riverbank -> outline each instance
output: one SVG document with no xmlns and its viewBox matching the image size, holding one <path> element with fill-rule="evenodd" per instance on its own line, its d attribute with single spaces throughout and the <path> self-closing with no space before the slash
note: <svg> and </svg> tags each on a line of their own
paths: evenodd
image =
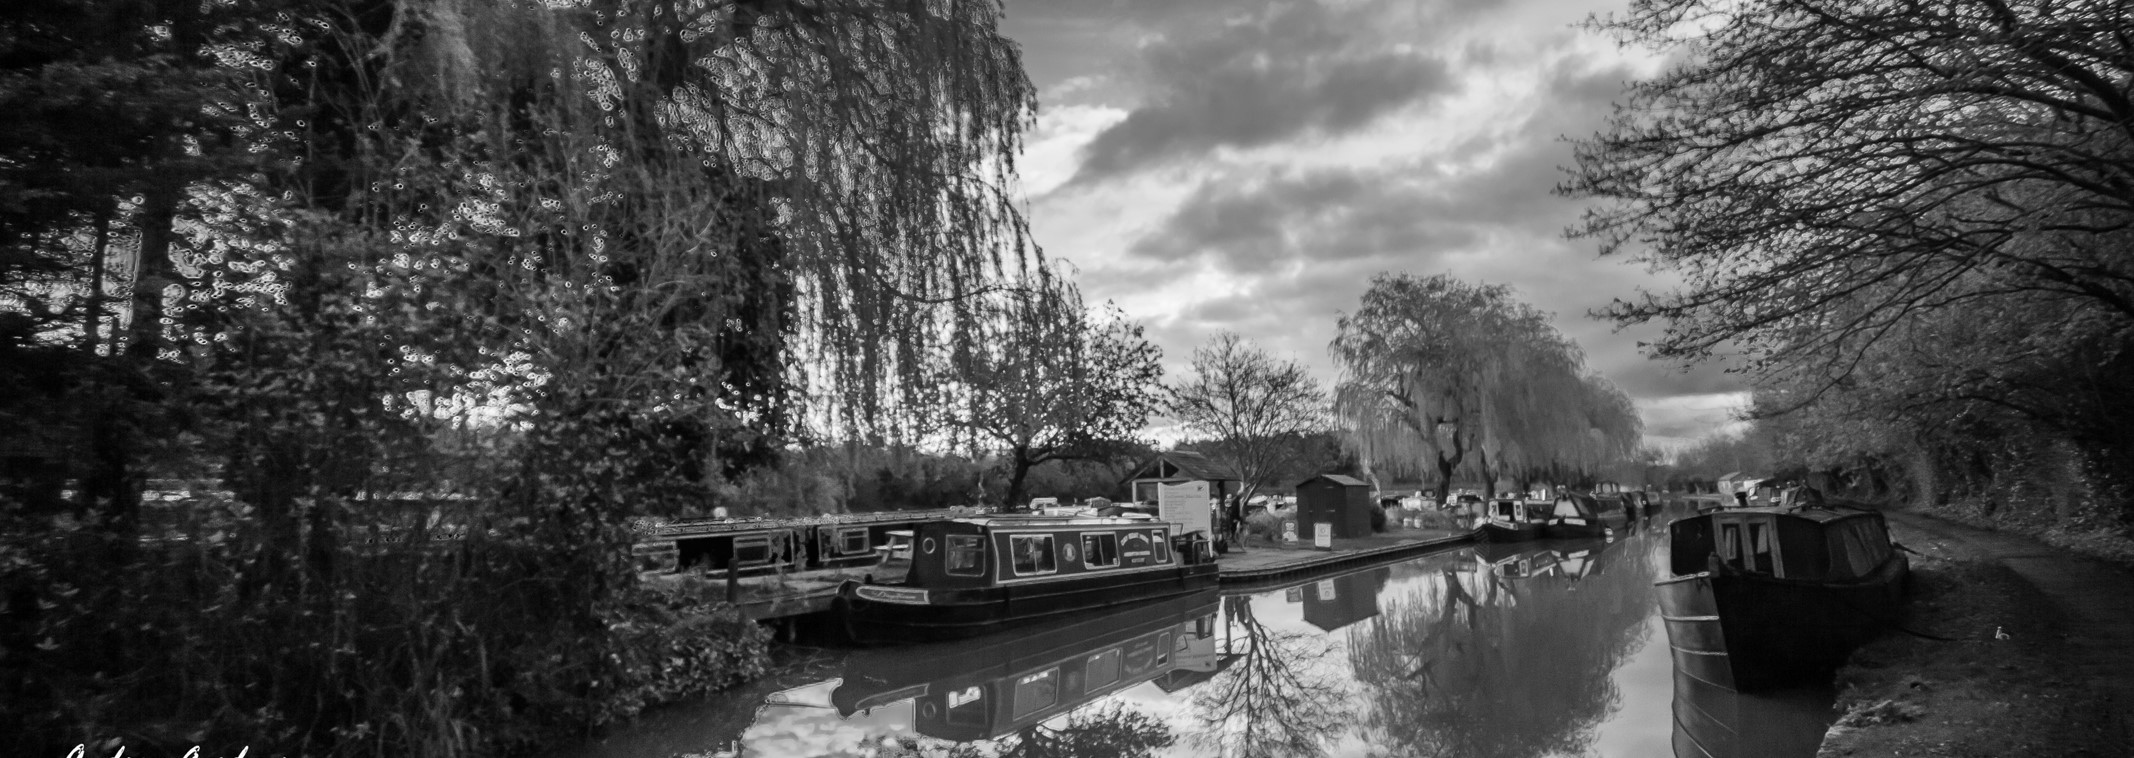
<svg viewBox="0 0 2134 758">
<path fill-rule="evenodd" d="M 1840 718 L 1826 736 L 1820 756 L 2134 756 L 2134 595 L 2134 576 L 2119 568 L 2017 535 L 1983 530 L 1902 511 L 1889 513 L 1896 540 L 1915 551 L 1913 593 L 1904 617 L 1903 628 L 1861 648 L 1838 674 Z"/>
<path fill-rule="evenodd" d="M 1320 550 L 1306 540 L 1290 543 L 1252 540 L 1242 549 L 1235 549 L 1218 559 L 1223 585 L 1253 584 L 1303 576 L 1367 563 L 1415 556 L 1473 541 L 1473 531 L 1462 529 L 1397 527 L 1365 537 L 1333 539 L 1330 550 Z"/>
</svg>

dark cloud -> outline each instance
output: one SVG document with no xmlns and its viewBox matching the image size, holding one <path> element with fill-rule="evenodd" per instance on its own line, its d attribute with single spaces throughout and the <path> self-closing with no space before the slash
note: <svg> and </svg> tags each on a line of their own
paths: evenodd
<svg viewBox="0 0 2134 758">
<path fill-rule="evenodd" d="M 1149 164 L 1185 159 L 1220 148 L 1258 147 L 1301 137 L 1326 137 L 1352 131 L 1391 111 L 1451 90 L 1455 83 L 1444 61 L 1407 47 L 1372 40 L 1357 30 L 1370 28 L 1364 18 L 1315 3 L 1273 6 L 1261 15 L 1224 24 L 1215 33 L 1180 40 L 1160 39 L 1144 47 L 1148 101 L 1099 135 L 1084 150 L 1084 160 L 1074 182 L 1085 183 L 1136 170 Z"/>
<path fill-rule="evenodd" d="M 1426 275 L 1449 271 L 1470 280 L 1512 284 L 1524 301 L 1556 315 L 1556 325 L 1587 352 L 1588 365 L 1614 380 L 1631 396 L 1646 399 L 1740 391 L 1744 382 L 1712 365 L 1683 368 L 1645 358 L 1636 342 L 1653 338 L 1650 328 L 1620 331 L 1587 313 L 1652 282 L 1643 269 L 1597 258 L 1590 244 L 1561 238 L 1561 230 L 1574 220 L 1581 203 L 1551 193 L 1572 161 L 1571 146 L 1559 137 L 1598 129 L 1627 74 L 1615 69 L 1587 70 L 1573 63 L 1552 71 L 1543 86 L 1549 106 L 1499 134 L 1450 151 L 1455 155 L 1494 155 L 1480 170 L 1444 169 L 1428 163 L 1353 169 L 1230 169 L 1198 186 L 1167 219 L 1128 250 L 1142 272 L 1120 283 L 1142 292 L 1165 284 L 1145 271 L 1207 264 L 1241 282 L 1238 293 L 1197 293 L 1197 304 L 1154 331 L 1173 348 L 1174 360 L 1183 361 L 1191 346 L 1224 329 L 1252 336 L 1271 350 L 1296 354 L 1332 380 L 1324 350 L 1339 313 L 1353 308 L 1372 275 L 1386 270 Z"/>
</svg>

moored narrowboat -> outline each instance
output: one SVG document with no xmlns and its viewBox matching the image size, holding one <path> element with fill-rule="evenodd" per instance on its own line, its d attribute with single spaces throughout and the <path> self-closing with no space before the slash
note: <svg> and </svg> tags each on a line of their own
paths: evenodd
<svg viewBox="0 0 2134 758">
<path fill-rule="evenodd" d="M 1605 537 L 1618 533 L 1629 525 L 1629 514 L 1621 500 L 1612 497 L 1604 499 L 1584 492 L 1568 492 L 1559 496 L 1554 502 L 1549 520 L 1542 530 L 1542 536 L 1559 539 L 1572 539 Z"/>
<path fill-rule="evenodd" d="M 1532 540 L 1542 536 L 1542 531 L 1548 520 L 1545 510 L 1537 508 L 1535 504 L 1511 498 L 1500 498 L 1491 501 L 1476 527 L 1479 538 L 1491 542 L 1510 542 Z"/>
<path fill-rule="evenodd" d="M 977 635 L 1090 610 L 1186 594 L 1215 586 L 1218 572 L 1204 534 L 1177 535 L 1177 524 L 1136 518 L 1003 516 L 934 521 L 891 535 L 886 558 L 861 581 L 843 584 L 836 604 L 852 640 L 867 643 L 923 642 Z"/>
<path fill-rule="evenodd" d="M 1673 577 L 1656 583 L 1677 671 L 1709 684 L 1738 691 L 1751 691 L 1827 677 L 1855 647 L 1880 633 L 1898 612 L 1909 561 L 1892 545 L 1881 513 L 1853 508 L 1734 508 L 1682 518 L 1670 525 L 1670 572 Z"/>
</svg>

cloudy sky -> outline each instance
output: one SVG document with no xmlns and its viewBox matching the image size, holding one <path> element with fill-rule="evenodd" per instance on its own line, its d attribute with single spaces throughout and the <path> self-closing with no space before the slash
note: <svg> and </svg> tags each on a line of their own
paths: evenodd
<svg viewBox="0 0 2134 758">
<path fill-rule="evenodd" d="M 1196 345 L 1223 330 L 1237 331 L 1278 355 L 1305 362 L 1330 386 L 1336 374 L 1326 351 L 1340 313 L 1354 309 L 1371 276 L 1380 272 L 1449 273 L 1470 281 L 1511 284 L 1584 348 L 1589 362 L 1638 400 L 1652 442 L 1679 443 L 1725 424 L 1742 383 L 1714 367 L 1682 368 L 1645 359 L 1634 346 L 1653 331 L 1621 331 L 1585 314 L 1640 287 L 1666 289 L 1674 281 L 1626 261 L 1598 258 L 1592 243 L 1564 239 L 1582 204 L 1550 193 L 1573 158 L 1565 137 L 1590 135 L 1601 127 L 1625 81 L 1657 72 L 1660 61 L 1576 26 L 1591 14 L 1616 11 L 1625 0 L 1008 0 L 1004 32 L 1020 43 L 1042 107 L 1021 165 L 1036 238 L 1051 257 L 1067 262 L 1090 301 L 1112 300 L 1147 325 L 1176 378 Z"/>
</svg>

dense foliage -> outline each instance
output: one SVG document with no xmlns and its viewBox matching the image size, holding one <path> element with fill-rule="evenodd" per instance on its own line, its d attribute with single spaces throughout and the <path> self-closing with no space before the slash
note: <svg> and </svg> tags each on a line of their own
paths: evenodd
<svg viewBox="0 0 2134 758">
<path fill-rule="evenodd" d="M 911 434 L 904 398 L 933 350 L 966 337 L 975 296 L 1022 276 L 1035 257 L 1005 186 L 1035 98 L 993 2 L 618 0 L 57 0 L 0 5 L 0 288 L 0 596 L 0 729 L 14 754 L 56 755 L 76 743 L 248 745 L 267 752 L 463 755 L 530 743 L 529 724 L 579 728 L 749 673 L 763 640 L 748 624 L 669 625 L 674 616 L 636 584 L 628 555 L 637 516 L 708 508 L 809 428 Z M 465 535 L 450 542 L 421 539 L 439 528 Z"/>
<path fill-rule="evenodd" d="M 2123 1 L 1821 0 L 1814 2 L 1644 0 L 1599 25 L 1631 42 L 1683 54 L 1666 74 L 1635 86 L 1612 128 L 1581 145 L 1572 192 L 1601 200 L 1581 229 L 1608 253 L 1635 256 L 1682 276 L 1683 288 L 1616 304 L 1609 313 L 1624 323 L 1665 322 L 1655 353 L 1679 358 L 1737 353 L 1758 385 L 1754 415 L 1774 421 L 1775 466 L 1858 467 L 1930 504 L 1972 501 L 2011 506 L 2047 521 L 2134 529 L 2134 371 L 2134 265 L 2125 254 L 2134 228 L 2134 117 L 2126 84 L 2134 74 L 2134 50 L 2125 41 L 2134 13 Z"/>
</svg>

